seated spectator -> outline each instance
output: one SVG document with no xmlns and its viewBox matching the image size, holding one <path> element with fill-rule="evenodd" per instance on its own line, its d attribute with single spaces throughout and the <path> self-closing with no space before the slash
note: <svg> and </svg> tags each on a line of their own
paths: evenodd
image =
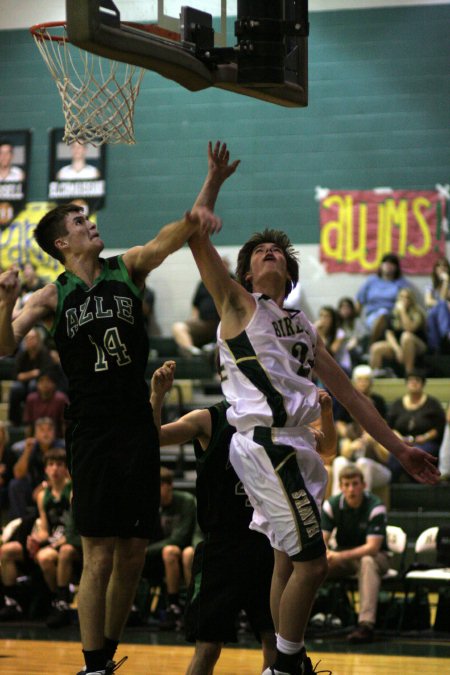
<svg viewBox="0 0 450 675">
<path fill-rule="evenodd" d="M 362 364 L 353 369 L 352 376 L 352 382 L 354 387 L 361 393 L 370 398 L 375 407 L 382 417 L 386 418 L 386 403 L 383 397 L 372 391 L 373 383 L 373 372 L 370 366 Z M 339 436 L 345 438 L 348 434 L 347 426 L 353 422 L 352 418 L 346 409 L 339 405 L 335 410 L 335 417 L 337 430 Z"/>
<path fill-rule="evenodd" d="M 319 318 L 314 324 L 327 349 L 341 367 L 347 374 L 351 374 L 351 359 L 346 342 L 347 342 L 344 330 L 338 326 L 338 314 L 334 308 L 329 306 L 322 306 L 319 311 Z"/>
<path fill-rule="evenodd" d="M 339 456 L 334 459 L 332 467 L 332 495 L 338 494 L 341 490 L 339 477 L 344 467 L 354 464 L 361 470 L 367 490 L 371 490 L 384 487 L 391 482 L 391 471 L 386 465 L 389 453 L 366 432 L 355 420 L 347 425 L 346 436 L 340 440 Z"/>
<path fill-rule="evenodd" d="M 208 344 L 216 342 L 216 333 L 219 322 L 219 317 L 212 297 L 201 280 L 197 286 L 192 303 L 191 318 L 183 322 L 176 322 L 172 328 L 172 332 L 181 354 L 185 356 L 196 356 L 201 354 L 200 348 Z M 229 270 L 230 264 L 227 258 L 221 258 Z"/>
<path fill-rule="evenodd" d="M 182 557 L 184 549 L 191 546 L 196 525 L 196 500 L 190 493 L 173 489 L 173 472 L 165 467 L 161 467 L 161 496 L 160 519 L 162 538 L 148 545 L 146 553 L 146 561 L 143 574 L 144 577 L 155 578 L 155 575 L 165 578 L 167 593 L 167 609 L 165 621 L 161 623 L 161 627 L 167 630 L 173 629 L 179 625 L 182 618 L 182 612 L 179 595 L 182 578 Z"/>
<path fill-rule="evenodd" d="M 447 299 L 440 299 L 429 311 L 427 317 L 427 328 L 428 346 L 433 353 L 442 354 L 450 354 L 450 288 L 447 292 Z"/>
<path fill-rule="evenodd" d="M 0 576 L 3 588 L 2 608 L 0 610 L 0 621 L 24 620 L 24 607 L 27 600 L 25 588 L 17 582 L 20 576 L 30 576 L 35 568 L 34 553 L 34 546 L 32 542 L 32 532 L 37 528 L 35 515 L 21 519 L 12 530 L 11 536 L 4 536 L 0 551 Z M 14 526 L 15 522 L 10 524 Z"/>
<path fill-rule="evenodd" d="M 399 257 L 392 253 L 387 253 L 383 257 L 377 273 L 370 276 L 359 290 L 356 297 L 358 314 L 363 313 L 363 322 L 371 342 L 375 342 L 383 336 L 387 326 L 387 320 L 395 304 L 399 290 L 410 285 L 403 277 Z"/>
<path fill-rule="evenodd" d="M 16 455 L 9 446 L 9 435 L 7 426 L 5 422 L 0 421 L 0 516 L 3 520 L 2 514 L 6 509 L 8 505 L 8 486 L 10 481 L 13 477 L 13 467 L 17 459 Z"/>
<path fill-rule="evenodd" d="M 30 507 L 35 507 L 37 495 L 42 488 L 42 483 L 46 480 L 45 471 L 45 456 L 51 449 L 64 448 L 64 441 L 55 437 L 55 424 L 51 418 L 41 418 L 35 421 L 35 436 L 14 444 L 12 448 L 15 453 L 20 455 L 13 468 L 14 476 L 9 483 L 8 489 L 9 509 L 9 520 L 26 516 Z"/>
<path fill-rule="evenodd" d="M 40 523 L 39 529 L 35 534 L 30 536 L 28 550 L 34 553 L 33 557 L 42 570 L 44 579 L 53 597 L 52 604 L 52 611 L 47 620 L 47 626 L 51 628 L 58 628 L 71 623 L 71 615 L 70 608 L 71 594 L 69 586 L 74 576 L 74 565 L 81 560 L 81 540 L 76 546 L 67 539 L 66 527 L 70 518 L 72 486 L 67 469 L 66 454 L 63 449 L 49 451 L 45 457 L 45 472 L 47 480 L 47 487 L 38 494 L 37 501 Z"/>
<path fill-rule="evenodd" d="M 384 359 L 394 359 L 404 367 L 405 373 L 411 372 L 415 367 L 417 357 L 424 354 L 427 349 L 425 326 L 426 321 L 425 313 L 418 304 L 412 289 L 404 288 L 399 291 L 395 305 L 389 318 L 383 339 L 372 343 L 370 350 L 370 364 L 373 369 L 382 369 Z"/>
<path fill-rule="evenodd" d="M 386 540 L 386 508 L 376 496 L 366 491 L 362 472 L 355 466 L 344 467 L 339 476 L 341 492 L 325 501 L 322 512 L 322 527 L 324 539 L 327 545 L 328 579 L 337 579 L 357 574 L 360 605 L 357 628 L 346 638 L 352 643 L 366 643 L 373 642 L 379 591 L 382 578 L 389 568 Z M 336 549 L 329 548 L 331 534 L 335 529 Z"/>
<path fill-rule="evenodd" d="M 51 367 L 53 362 L 49 353 L 43 343 L 39 330 L 34 328 L 30 330 L 24 338 L 23 343 L 23 348 L 18 351 L 15 358 L 16 364 L 16 376 L 10 390 L 9 399 L 9 420 L 16 426 L 22 425 L 22 405 L 26 398 L 27 394 L 36 389 L 36 380 L 42 370 Z"/>
<path fill-rule="evenodd" d="M 339 300 L 337 307 L 338 319 L 338 326 L 344 331 L 346 342 L 346 346 L 351 358 L 352 367 L 358 366 L 361 362 L 364 350 L 360 340 L 363 336 L 363 332 L 357 310 L 353 299 L 349 297 L 344 297 Z"/>
<path fill-rule="evenodd" d="M 425 305 L 428 310 L 436 306 L 439 301 L 447 299 L 449 289 L 450 269 L 450 263 L 446 257 L 439 257 L 434 264 L 431 275 L 431 282 L 425 289 Z"/>
<path fill-rule="evenodd" d="M 69 400 L 65 393 L 57 391 L 58 376 L 55 371 L 55 368 L 49 368 L 42 370 L 37 379 L 36 391 L 29 394 L 26 399 L 23 417 L 23 421 L 26 426 L 26 436 L 32 436 L 34 432 L 34 425 L 36 420 L 45 417 L 54 420 L 56 436 L 64 439 L 65 429 L 64 411 L 69 402 Z"/>
<path fill-rule="evenodd" d="M 446 421 L 443 407 L 437 399 L 425 393 L 424 388 L 427 380 L 421 371 L 413 371 L 406 376 L 406 392 L 403 396 L 392 403 L 388 412 L 387 421 L 390 427 L 402 438 L 438 458 L 439 449 L 442 441 Z M 387 464 L 392 473 L 392 482 L 398 482 L 400 477 L 407 476 L 400 464 L 393 455 L 389 455 Z"/>
<path fill-rule="evenodd" d="M 46 282 L 37 274 L 36 267 L 30 262 L 26 262 L 22 268 L 21 282 L 20 293 L 16 304 L 15 311 L 17 311 L 21 309 L 31 295 L 33 293 L 41 288 L 43 288 Z"/>
</svg>

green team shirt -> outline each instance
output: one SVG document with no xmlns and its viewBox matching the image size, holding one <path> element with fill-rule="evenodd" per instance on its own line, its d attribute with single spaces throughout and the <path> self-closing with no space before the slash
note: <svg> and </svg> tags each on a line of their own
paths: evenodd
<svg viewBox="0 0 450 675">
<path fill-rule="evenodd" d="M 148 360 L 149 345 L 142 312 L 142 291 L 132 282 L 121 256 L 115 256 L 107 259 L 101 259 L 102 271 L 90 288 L 72 272 L 65 271 L 55 282 L 58 294 L 58 303 L 54 322 L 51 331 L 54 336 L 63 369 L 68 379 L 70 405 L 67 415 L 70 419 L 103 417 L 135 419 L 151 415 L 148 386 L 145 380 L 145 372 Z"/>
<path fill-rule="evenodd" d="M 346 503 L 343 494 L 333 496 L 324 502 L 322 509 L 322 530 L 331 533 L 336 527 L 336 539 L 338 550 L 355 548 L 364 544 L 368 535 L 383 536 L 382 550 L 387 550 L 386 541 L 386 525 L 387 521 L 386 508 L 379 498 L 368 492 L 364 494 L 362 503 L 359 508 L 352 508 Z"/>
<path fill-rule="evenodd" d="M 172 503 L 167 506 L 160 506 L 160 520 L 162 535 L 163 538 L 151 544 L 147 547 L 147 553 L 151 554 L 159 552 L 167 545 L 175 545 L 182 549 L 191 545 L 196 525 L 196 499 L 192 494 L 174 489 Z"/>
</svg>

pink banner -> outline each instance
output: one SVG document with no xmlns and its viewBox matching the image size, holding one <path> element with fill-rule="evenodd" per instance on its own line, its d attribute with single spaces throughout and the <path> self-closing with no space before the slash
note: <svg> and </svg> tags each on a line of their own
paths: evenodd
<svg viewBox="0 0 450 675">
<path fill-rule="evenodd" d="M 344 272 L 363 273 L 376 273 L 384 253 L 393 252 L 400 256 L 403 272 L 408 274 L 429 275 L 437 258 L 445 254 L 445 234 L 443 227 L 446 205 L 445 197 L 434 191 L 397 191 L 378 193 L 374 191 L 331 191 L 320 201 L 320 258 L 328 273 Z"/>
</svg>

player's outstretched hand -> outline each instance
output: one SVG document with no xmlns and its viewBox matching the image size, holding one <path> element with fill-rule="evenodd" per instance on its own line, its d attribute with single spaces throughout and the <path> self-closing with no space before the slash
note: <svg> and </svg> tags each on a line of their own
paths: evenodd
<svg viewBox="0 0 450 675">
<path fill-rule="evenodd" d="M 405 444 L 405 449 L 397 458 L 408 473 L 418 482 L 426 484 L 438 484 L 440 473 L 437 467 L 437 458 L 422 450 L 416 447 Z"/>
<path fill-rule="evenodd" d="M 13 306 L 19 294 L 20 286 L 18 275 L 19 271 L 17 267 L 11 267 L 10 269 L 0 274 L 0 301 L 3 301 Z"/>
<path fill-rule="evenodd" d="M 241 160 L 236 160 L 230 163 L 230 154 L 226 144 L 219 141 L 215 142 L 214 149 L 210 140 L 208 143 L 208 175 L 222 183 L 235 172 Z"/>
<path fill-rule="evenodd" d="M 222 227 L 222 220 L 217 216 L 206 206 L 198 206 L 185 213 L 185 218 L 190 222 L 199 226 L 199 233 L 202 235 L 213 234 L 219 232 Z"/>
</svg>

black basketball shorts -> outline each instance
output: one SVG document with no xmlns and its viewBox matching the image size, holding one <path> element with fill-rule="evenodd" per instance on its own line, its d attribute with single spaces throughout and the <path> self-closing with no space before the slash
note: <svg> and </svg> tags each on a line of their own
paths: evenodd
<svg viewBox="0 0 450 675">
<path fill-rule="evenodd" d="M 190 642 L 200 641 L 213 642 L 237 642 L 236 621 L 240 610 L 244 609 L 255 635 L 259 640 L 262 632 L 273 631 L 273 624 L 270 611 L 270 588 L 273 569 L 273 553 L 269 541 L 264 535 L 249 530 L 228 538 L 207 536 L 196 548 L 193 562 L 192 581 L 189 590 L 185 618 L 186 639 Z"/>
<path fill-rule="evenodd" d="M 66 446 L 68 454 L 68 464 L 73 483 L 73 500 L 72 504 L 74 521 L 79 534 L 86 537 L 125 537 L 152 538 L 159 529 L 160 477 L 159 442 L 158 434 L 152 419 L 148 418 L 143 420 L 110 419 L 72 421 L 66 435 Z"/>
</svg>

